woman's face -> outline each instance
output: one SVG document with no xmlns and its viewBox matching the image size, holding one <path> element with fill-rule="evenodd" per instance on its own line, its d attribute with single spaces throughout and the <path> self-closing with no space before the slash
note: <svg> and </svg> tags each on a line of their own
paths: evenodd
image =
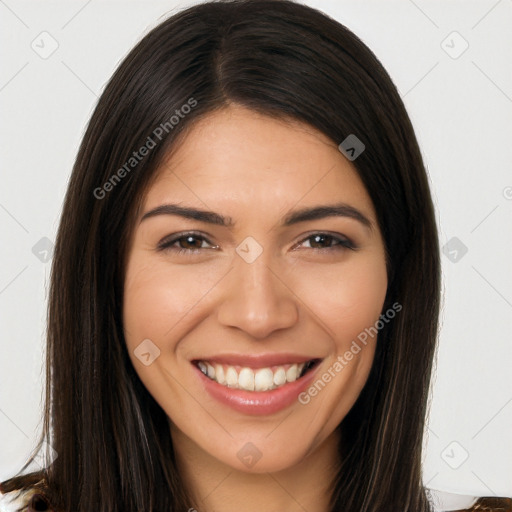
<svg viewBox="0 0 512 512">
<path fill-rule="evenodd" d="M 129 355 L 141 380 L 172 421 L 171 431 L 175 445 L 193 447 L 196 453 L 244 471 L 269 472 L 292 467 L 331 437 L 363 389 L 373 362 L 376 338 L 361 343 L 357 337 L 379 320 L 387 288 L 384 245 L 370 198 L 353 167 L 332 141 L 309 126 L 266 117 L 239 106 L 231 106 L 199 120 L 161 169 L 146 196 L 129 249 L 124 296 L 124 328 Z"/>
</svg>

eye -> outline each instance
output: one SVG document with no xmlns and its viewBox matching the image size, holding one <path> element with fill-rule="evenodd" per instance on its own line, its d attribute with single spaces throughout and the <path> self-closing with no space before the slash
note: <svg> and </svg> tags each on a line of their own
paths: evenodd
<svg viewBox="0 0 512 512">
<path fill-rule="evenodd" d="M 158 250 L 163 251 L 171 251 L 178 254 L 196 254 L 204 249 L 218 249 L 220 246 L 213 245 L 203 235 L 192 232 L 187 232 L 165 238 L 158 245 Z M 345 237 L 337 236 L 327 233 L 316 233 L 309 236 L 295 246 L 293 250 L 306 243 L 308 244 L 307 249 L 312 249 L 316 251 L 336 251 L 348 249 L 356 250 L 357 246 L 352 241 Z"/>
<path fill-rule="evenodd" d="M 158 250 L 164 251 L 171 251 L 179 254 L 186 253 L 196 253 L 202 249 L 209 249 L 203 245 L 204 242 L 209 245 L 214 249 L 218 248 L 218 246 L 214 246 L 203 236 L 196 233 L 190 232 L 188 233 L 182 233 L 171 238 L 166 238 L 158 244 Z"/>
<path fill-rule="evenodd" d="M 352 241 L 345 237 L 336 236 L 328 233 L 316 233 L 309 236 L 297 245 L 300 245 L 306 242 L 309 242 L 309 247 L 305 247 L 315 250 L 340 250 L 349 249 L 354 250 L 358 248 Z"/>
</svg>

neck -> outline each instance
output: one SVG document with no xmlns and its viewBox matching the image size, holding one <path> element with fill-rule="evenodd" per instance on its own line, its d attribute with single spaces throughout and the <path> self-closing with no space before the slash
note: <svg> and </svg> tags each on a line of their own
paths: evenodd
<svg viewBox="0 0 512 512">
<path fill-rule="evenodd" d="M 193 501 L 190 508 L 191 512 L 196 508 L 198 512 L 261 512 L 261 510 L 278 510 L 282 512 L 304 512 L 304 510 L 314 510 L 318 512 L 328 512 L 333 483 L 336 476 L 338 464 L 338 434 L 336 430 L 321 444 L 296 465 L 277 472 L 253 473 L 240 471 L 227 465 L 205 452 L 179 430 L 172 428 L 172 436 L 178 467 Z"/>
</svg>

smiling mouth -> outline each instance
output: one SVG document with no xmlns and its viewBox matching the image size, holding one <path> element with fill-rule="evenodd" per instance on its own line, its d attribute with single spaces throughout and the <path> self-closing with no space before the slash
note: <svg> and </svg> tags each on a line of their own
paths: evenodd
<svg viewBox="0 0 512 512">
<path fill-rule="evenodd" d="M 317 359 L 313 359 L 308 361 L 300 363 L 293 363 L 261 368 L 254 368 L 215 363 L 214 361 L 195 361 L 194 364 L 205 376 L 223 386 L 230 388 L 257 392 L 274 390 L 282 387 L 288 383 L 294 382 L 301 378 L 313 368 L 321 360 Z"/>
</svg>

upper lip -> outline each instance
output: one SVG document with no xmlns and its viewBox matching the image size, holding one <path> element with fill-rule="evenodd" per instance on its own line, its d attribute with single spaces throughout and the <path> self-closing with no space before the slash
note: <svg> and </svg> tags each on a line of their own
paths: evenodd
<svg viewBox="0 0 512 512">
<path fill-rule="evenodd" d="M 209 357 L 199 358 L 194 358 L 194 362 L 202 361 L 233 366 L 240 366 L 254 368 L 261 368 L 284 365 L 285 364 L 304 363 L 316 359 L 320 359 L 312 356 L 288 353 L 268 353 L 266 354 L 251 355 L 249 354 L 230 354 L 214 355 Z"/>
</svg>

